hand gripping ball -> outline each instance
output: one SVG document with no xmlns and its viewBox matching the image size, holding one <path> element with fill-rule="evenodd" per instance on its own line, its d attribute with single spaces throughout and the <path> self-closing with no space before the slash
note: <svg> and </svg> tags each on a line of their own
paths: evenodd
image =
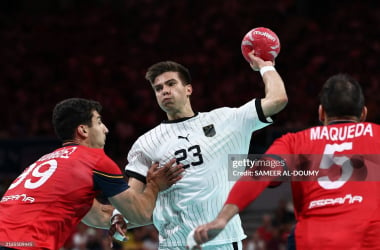
<svg viewBox="0 0 380 250">
<path fill-rule="evenodd" d="M 249 55 L 247 54 L 253 50 L 255 51 L 255 56 L 259 57 L 265 61 L 273 61 L 278 55 L 280 51 L 280 42 L 278 36 L 271 30 L 267 28 L 263 27 L 259 27 L 251 30 L 245 35 L 242 41 L 241 46 L 242 53 L 245 59 L 250 63 Z"/>
</svg>

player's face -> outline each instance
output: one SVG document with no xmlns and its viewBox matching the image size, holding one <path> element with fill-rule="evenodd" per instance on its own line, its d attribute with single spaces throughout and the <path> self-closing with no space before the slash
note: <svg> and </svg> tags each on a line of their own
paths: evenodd
<svg viewBox="0 0 380 250">
<path fill-rule="evenodd" d="M 100 115 L 97 111 L 93 111 L 92 123 L 92 127 L 88 127 L 89 133 L 89 142 L 92 148 L 103 148 L 105 144 L 106 138 L 106 134 L 109 132 L 107 128 L 103 123 Z"/>
<path fill-rule="evenodd" d="M 192 89 L 191 84 L 185 85 L 183 84 L 179 77 L 178 72 L 166 72 L 156 77 L 152 85 L 156 96 L 157 101 L 159 105 L 165 112 L 170 113 L 174 113 L 181 112 L 181 110 L 185 108 L 186 105 L 189 105 L 189 96 L 191 95 Z"/>
</svg>

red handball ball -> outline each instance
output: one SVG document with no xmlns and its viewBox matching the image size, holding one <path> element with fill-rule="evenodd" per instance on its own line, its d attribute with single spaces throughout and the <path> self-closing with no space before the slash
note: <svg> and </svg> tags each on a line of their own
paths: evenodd
<svg viewBox="0 0 380 250">
<path fill-rule="evenodd" d="M 244 57 L 249 63 L 251 62 L 248 55 L 253 49 L 255 52 L 255 56 L 259 57 L 265 61 L 274 61 L 278 55 L 280 51 L 280 41 L 277 35 L 271 30 L 267 28 L 263 27 L 259 27 L 251 30 L 245 35 L 242 41 L 241 46 L 242 53 Z"/>
</svg>

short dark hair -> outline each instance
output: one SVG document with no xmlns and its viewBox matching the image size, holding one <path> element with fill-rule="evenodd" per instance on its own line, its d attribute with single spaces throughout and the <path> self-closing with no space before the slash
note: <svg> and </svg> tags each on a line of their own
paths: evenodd
<svg viewBox="0 0 380 250">
<path fill-rule="evenodd" d="M 190 73 L 188 69 L 182 65 L 176 62 L 172 61 L 164 61 L 157 63 L 148 68 L 148 70 L 145 76 L 146 80 L 147 79 L 152 85 L 156 77 L 166 72 L 178 72 L 180 80 L 186 85 L 191 83 L 191 77 Z"/>
<path fill-rule="evenodd" d="M 364 97 L 362 89 L 359 83 L 355 79 L 350 76 L 346 74 L 338 74 L 330 77 L 324 84 L 320 93 L 320 102 L 326 113 L 329 117 L 335 116 L 339 117 L 346 116 L 353 116 L 360 117 L 364 106 Z"/>
<path fill-rule="evenodd" d="M 92 127 L 92 121 L 93 111 L 101 112 L 102 108 L 101 104 L 96 101 L 80 98 L 69 98 L 57 103 L 53 111 L 52 120 L 55 132 L 60 140 L 65 141 L 73 139 L 75 134 L 75 130 L 78 126 L 82 124 Z"/>
</svg>

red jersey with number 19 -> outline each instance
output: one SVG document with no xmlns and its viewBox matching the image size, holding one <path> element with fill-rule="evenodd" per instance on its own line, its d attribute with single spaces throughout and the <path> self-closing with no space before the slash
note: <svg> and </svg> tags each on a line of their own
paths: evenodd
<svg viewBox="0 0 380 250">
<path fill-rule="evenodd" d="M 11 185 L 0 201 L 0 245 L 18 249 L 59 249 L 64 243 L 72 231 L 90 209 L 97 193 L 101 191 L 107 197 L 114 196 L 128 188 L 121 171 L 117 165 L 105 154 L 103 149 L 97 149 L 76 145 L 72 145 L 57 149 L 51 153 L 43 156 L 24 171 Z"/>
<path fill-rule="evenodd" d="M 380 249 L 380 176 L 380 126 L 372 123 L 341 123 L 315 127 L 296 133 L 290 133 L 277 140 L 268 150 L 266 154 L 288 155 L 293 157 L 298 161 L 288 168 L 294 171 L 309 170 L 318 172 L 302 172 L 306 174 L 319 173 L 316 177 L 310 178 L 314 181 L 304 181 L 300 180 L 291 182 L 297 224 L 294 233 L 296 249 Z"/>
</svg>

